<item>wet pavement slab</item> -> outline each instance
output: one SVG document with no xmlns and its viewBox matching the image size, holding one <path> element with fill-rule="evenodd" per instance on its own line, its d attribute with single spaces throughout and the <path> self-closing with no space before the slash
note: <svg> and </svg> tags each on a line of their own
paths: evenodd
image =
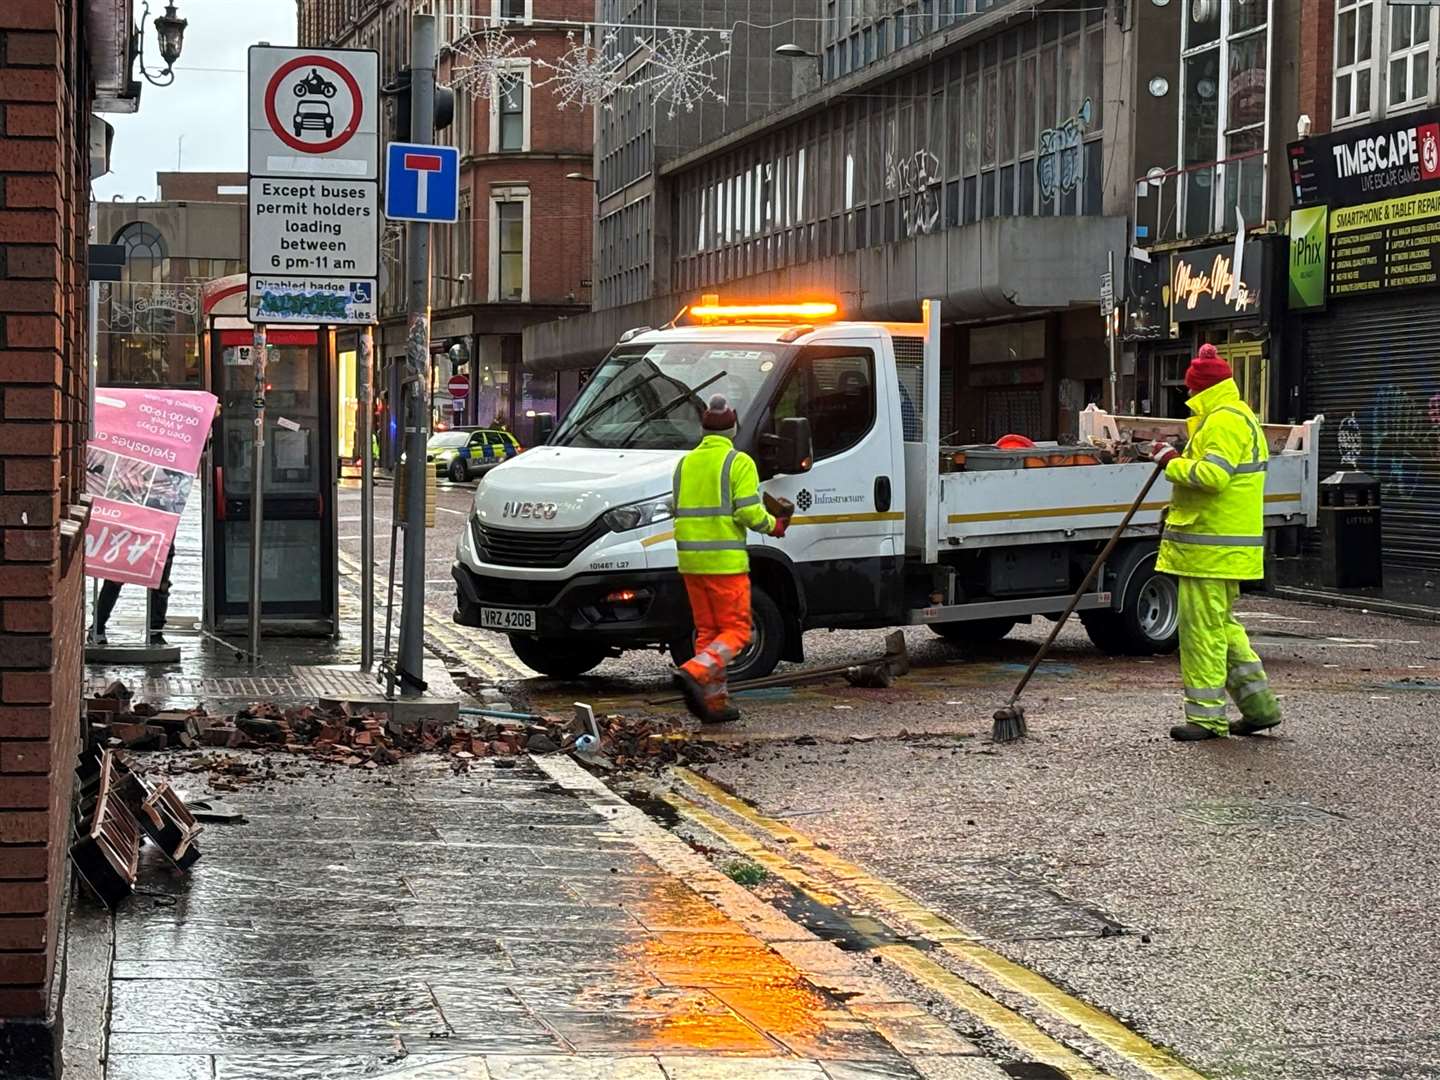
<svg viewBox="0 0 1440 1080">
<path fill-rule="evenodd" d="M 295 778 L 224 794 L 224 802 L 245 814 L 244 824 L 211 824 L 200 837 L 204 857 L 183 877 L 147 857 L 139 889 L 114 915 L 106 1080 L 329 1080 L 342 1077 L 471 1078 L 631 1077 L 670 1080 L 732 1078 L 899 1078 L 920 1076 L 876 1028 L 638 847 L 601 807 L 582 800 L 527 760 L 507 769 L 481 765 L 457 775 L 443 759 L 418 756 L 377 775 L 308 764 Z M 179 777 L 189 797 L 206 795 L 204 773 Z"/>
</svg>

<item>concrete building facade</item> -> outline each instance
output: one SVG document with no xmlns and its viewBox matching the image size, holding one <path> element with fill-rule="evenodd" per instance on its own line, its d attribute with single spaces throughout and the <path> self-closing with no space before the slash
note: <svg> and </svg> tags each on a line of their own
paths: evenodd
<svg viewBox="0 0 1440 1080">
<path fill-rule="evenodd" d="M 164 172 L 157 174 L 158 200 L 96 204 L 96 234 L 98 242 L 123 246 L 126 260 L 120 281 L 103 283 L 98 290 L 97 381 L 102 385 L 200 387 L 201 289 L 205 282 L 244 270 L 248 246 L 247 173 Z"/>
</svg>

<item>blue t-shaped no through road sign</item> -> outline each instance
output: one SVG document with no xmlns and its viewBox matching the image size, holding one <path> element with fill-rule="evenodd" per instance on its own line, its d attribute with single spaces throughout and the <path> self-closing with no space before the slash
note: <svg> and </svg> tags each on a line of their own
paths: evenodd
<svg viewBox="0 0 1440 1080">
<path fill-rule="evenodd" d="M 450 223 L 458 221 L 459 151 L 453 147 L 397 143 L 389 143 L 387 147 L 385 202 L 386 219 Z"/>
</svg>

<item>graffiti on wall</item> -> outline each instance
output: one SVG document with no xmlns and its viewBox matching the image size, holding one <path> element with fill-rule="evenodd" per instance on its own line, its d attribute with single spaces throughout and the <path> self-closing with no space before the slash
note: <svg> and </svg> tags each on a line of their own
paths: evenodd
<svg viewBox="0 0 1440 1080">
<path fill-rule="evenodd" d="M 1440 394 L 1406 389 L 1395 384 L 1385 384 L 1375 391 L 1369 411 L 1369 452 L 1359 458 L 1368 465 L 1367 471 L 1380 481 L 1384 495 L 1408 499 L 1418 494 L 1421 487 L 1440 473 Z M 1339 437 L 1345 439 L 1346 422 L 1342 422 Z M 1346 443 L 1341 441 L 1342 460 L 1345 460 Z M 1354 438 L 1358 441 L 1360 433 L 1357 421 Z"/>
<path fill-rule="evenodd" d="M 1091 120 L 1093 108 L 1091 98 L 1086 98 L 1077 112 L 1058 127 L 1044 129 L 1039 136 L 1036 161 L 1037 179 L 1042 201 L 1048 202 L 1059 192 L 1067 195 L 1074 191 L 1081 178 L 1082 164 L 1082 140 Z"/>
<path fill-rule="evenodd" d="M 891 156 L 888 162 L 886 173 L 886 188 L 899 197 L 907 236 L 932 233 L 940 221 L 939 185 L 941 181 L 941 166 L 938 158 L 928 150 L 921 149 L 897 161 Z"/>
</svg>

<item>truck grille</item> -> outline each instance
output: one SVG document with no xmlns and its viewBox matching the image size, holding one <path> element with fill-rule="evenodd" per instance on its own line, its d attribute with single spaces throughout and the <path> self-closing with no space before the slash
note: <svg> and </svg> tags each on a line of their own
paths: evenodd
<svg viewBox="0 0 1440 1080">
<path fill-rule="evenodd" d="M 487 525 L 472 517 L 471 522 L 472 532 L 482 559 L 489 564 L 534 568 L 560 568 L 566 566 L 582 551 L 608 530 L 602 520 L 598 519 L 587 527 L 577 530 L 510 530 Z"/>
</svg>

